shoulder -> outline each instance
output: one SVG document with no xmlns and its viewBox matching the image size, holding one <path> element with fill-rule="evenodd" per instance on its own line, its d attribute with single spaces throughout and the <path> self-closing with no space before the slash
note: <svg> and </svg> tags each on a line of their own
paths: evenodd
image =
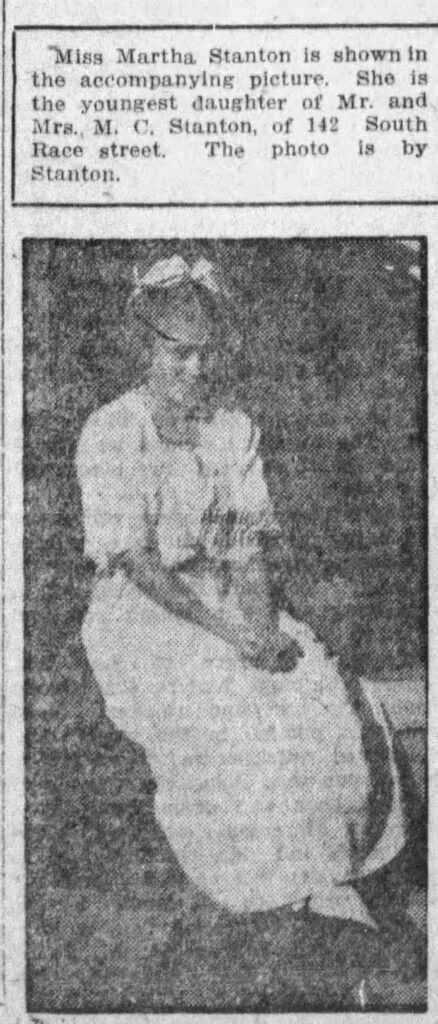
<svg viewBox="0 0 438 1024">
<path fill-rule="evenodd" d="M 80 435 L 76 455 L 76 463 L 80 466 L 92 456 L 96 457 L 104 449 L 113 449 L 122 445 L 132 438 L 132 433 L 139 421 L 140 411 L 140 400 L 137 391 L 130 391 L 93 412 L 86 421 Z"/>
</svg>

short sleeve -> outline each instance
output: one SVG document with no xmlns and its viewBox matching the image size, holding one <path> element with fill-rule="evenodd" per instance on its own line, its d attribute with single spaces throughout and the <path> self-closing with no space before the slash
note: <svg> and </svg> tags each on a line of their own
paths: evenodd
<svg viewBox="0 0 438 1024">
<path fill-rule="evenodd" d="M 259 452 L 260 436 L 260 429 L 243 413 L 224 414 L 221 435 L 221 449 L 220 466 L 218 472 L 218 495 L 217 502 L 221 520 L 226 523 L 225 535 L 226 559 L 232 561 L 246 561 L 259 549 L 261 535 L 278 535 L 280 531 L 274 513 L 265 478 L 262 459 Z"/>
<path fill-rule="evenodd" d="M 139 470 L 140 442 L 134 419 L 120 401 L 103 408 L 93 415 L 85 425 L 79 442 L 76 459 L 77 471 L 81 490 L 85 538 L 85 554 L 96 562 L 99 567 L 104 567 L 110 557 L 144 541 L 145 524 L 143 502 L 139 484 Z"/>
</svg>

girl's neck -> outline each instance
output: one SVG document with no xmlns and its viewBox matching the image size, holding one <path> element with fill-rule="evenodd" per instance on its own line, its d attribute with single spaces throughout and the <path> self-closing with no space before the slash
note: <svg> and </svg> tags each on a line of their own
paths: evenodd
<svg viewBox="0 0 438 1024">
<path fill-rule="evenodd" d="M 148 395 L 151 400 L 151 413 L 153 422 L 159 438 L 167 444 L 195 447 L 199 442 L 199 418 L 194 410 L 186 408 L 162 396 L 157 395 L 152 392 Z"/>
</svg>

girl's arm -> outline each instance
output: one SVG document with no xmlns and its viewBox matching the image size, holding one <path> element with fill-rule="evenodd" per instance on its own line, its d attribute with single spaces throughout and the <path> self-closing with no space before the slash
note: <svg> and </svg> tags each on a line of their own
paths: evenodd
<svg viewBox="0 0 438 1024">
<path fill-rule="evenodd" d="M 193 592 L 189 586 L 185 584 L 176 570 L 165 566 L 156 552 L 143 547 L 124 552 L 115 558 L 113 568 L 121 567 L 136 586 L 158 604 L 174 615 L 196 624 L 219 637 L 236 648 L 241 657 L 252 660 L 257 656 L 259 646 L 254 635 L 247 628 L 234 627 L 209 609 Z"/>
<path fill-rule="evenodd" d="M 278 611 L 275 607 L 268 580 L 268 576 L 263 555 L 261 551 L 252 555 L 249 560 L 241 563 L 231 563 L 231 567 L 233 583 L 237 593 L 240 607 L 249 626 L 259 639 L 261 647 L 265 642 L 267 638 L 278 631 Z"/>
<path fill-rule="evenodd" d="M 271 592 L 263 554 L 260 550 L 246 562 L 232 565 L 233 583 L 237 593 L 240 607 L 243 613 L 250 635 L 256 636 L 256 652 L 253 659 L 258 666 L 273 671 L 292 671 L 302 653 L 298 644 L 279 631 L 279 613 Z"/>
</svg>

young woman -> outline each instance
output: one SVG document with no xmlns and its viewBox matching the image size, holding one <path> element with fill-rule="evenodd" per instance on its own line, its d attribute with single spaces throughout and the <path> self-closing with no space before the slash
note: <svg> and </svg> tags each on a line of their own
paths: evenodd
<svg viewBox="0 0 438 1024">
<path fill-rule="evenodd" d="M 211 407 L 204 395 L 205 365 L 220 340 L 220 307 L 227 300 L 220 292 L 211 266 L 202 261 L 190 269 L 179 257 L 158 262 L 136 285 L 129 310 L 136 315 L 140 384 L 90 417 L 80 439 L 76 463 L 82 490 L 86 552 L 96 563 L 96 582 L 82 633 L 87 654 L 114 723 L 145 748 L 157 782 L 156 815 L 184 871 L 197 886 L 230 911 L 244 913 L 288 905 L 372 923 L 351 882 L 390 861 L 405 843 L 399 784 L 388 730 L 380 706 L 368 706 L 368 717 L 380 741 L 386 778 L 384 815 L 373 808 L 373 763 L 367 758 L 363 726 L 333 658 L 328 658 L 309 627 L 292 619 L 274 601 L 263 558 L 263 537 L 278 532 L 258 450 L 259 430 L 242 411 Z"/>
</svg>

